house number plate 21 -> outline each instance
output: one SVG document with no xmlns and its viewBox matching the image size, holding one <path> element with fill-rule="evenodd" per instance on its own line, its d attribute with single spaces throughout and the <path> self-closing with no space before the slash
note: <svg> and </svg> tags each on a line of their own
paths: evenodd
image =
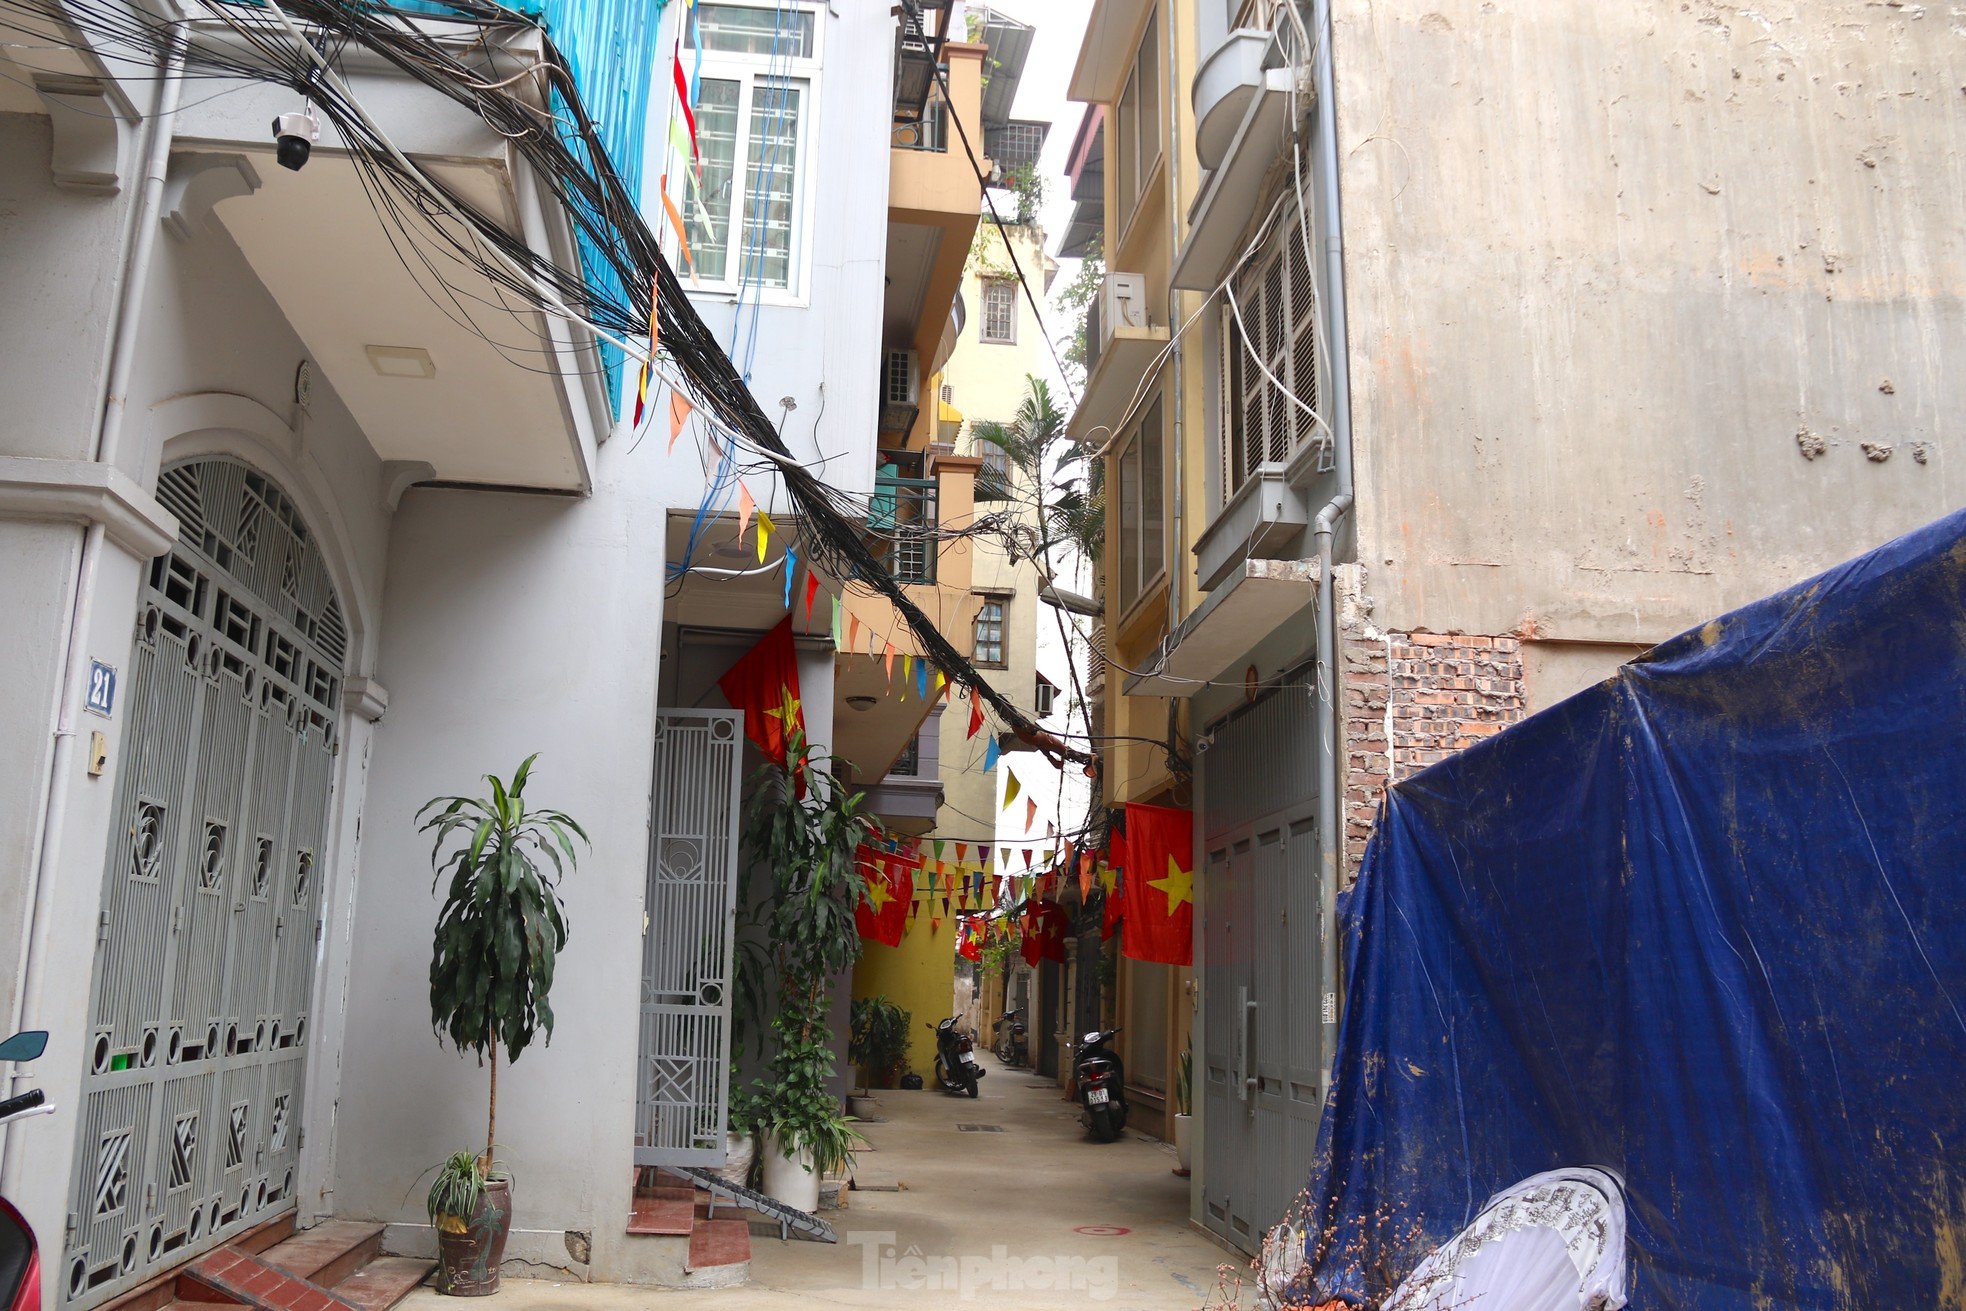
<svg viewBox="0 0 1966 1311">
<path fill-rule="evenodd" d="M 117 683 L 117 673 L 114 667 L 100 661 L 92 661 L 86 688 L 85 709 L 104 717 L 112 716 Z"/>
</svg>

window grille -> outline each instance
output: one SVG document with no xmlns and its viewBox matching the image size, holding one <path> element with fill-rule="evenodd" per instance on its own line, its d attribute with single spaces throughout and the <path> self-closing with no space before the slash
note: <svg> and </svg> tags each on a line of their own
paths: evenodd
<svg viewBox="0 0 1966 1311">
<path fill-rule="evenodd" d="M 983 285 L 983 309 L 981 339 L 984 343 L 1014 344 L 1016 339 L 1016 283 L 1008 279 L 987 279 Z"/>
<path fill-rule="evenodd" d="M 999 600 L 987 600 L 982 603 L 974 623 L 974 638 L 972 656 L 975 663 L 982 666 L 1002 666 L 1006 663 L 1005 650 L 1005 604 Z"/>
<path fill-rule="evenodd" d="M 1260 466 L 1290 461 L 1308 442 L 1329 446 L 1329 438 L 1313 415 L 1321 402 L 1316 286 L 1298 219 L 1293 212 L 1281 218 L 1260 254 L 1234 280 L 1235 304 L 1223 306 L 1222 414 L 1223 498 L 1225 503 Z"/>
</svg>

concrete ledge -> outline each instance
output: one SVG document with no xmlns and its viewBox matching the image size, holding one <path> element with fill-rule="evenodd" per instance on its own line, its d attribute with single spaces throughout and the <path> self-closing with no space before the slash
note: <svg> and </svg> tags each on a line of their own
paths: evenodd
<svg viewBox="0 0 1966 1311">
<path fill-rule="evenodd" d="M 1193 695 L 1204 682 L 1217 678 L 1255 646 L 1316 601 L 1320 572 L 1318 560 L 1248 560 L 1242 562 L 1223 585 L 1214 590 L 1164 643 L 1152 672 L 1133 676 L 1123 685 L 1126 694 L 1185 698 Z"/>
<path fill-rule="evenodd" d="M 179 522 L 149 493 L 119 469 L 91 461 L 0 456 L 0 514 L 10 518 L 102 524 L 109 539 L 139 559 L 149 559 L 165 553 L 177 541 Z"/>
</svg>

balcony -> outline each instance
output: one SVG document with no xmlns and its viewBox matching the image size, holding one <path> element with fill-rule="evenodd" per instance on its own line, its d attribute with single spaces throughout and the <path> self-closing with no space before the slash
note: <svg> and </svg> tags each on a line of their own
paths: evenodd
<svg viewBox="0 0 1966 1311">
<path fill-rule="evenodd" d="M 1068 422 L 1068 434 L 1073 440 L 1099 446 L 1123 426 L 1144 378 L 1170 340 L 1168 328 L 1146 322 L 1109 324 L 1102 303 L 1105 299 L 1103 292 L 1088 304 L 1085 319 L 1087 378 L 1079 403 Z"/>
<path fill-rule="evenodd" d="M 1175 257 L 1172 286 L 1205 292 L 1218 286 L 1242 248 L 1252 215 L 1261 209 L 1266 178 L 1277 161 L 1286 158 L 1293 84 L 1300 106 L 1314 106 L 1306 68 L 1264 68 L 1273 44 L 1268 33 L 1239 28 L 1203 60 L 1190 89 L 1197 118 L 1197 157 L 1210 170 L 1189 211 L 1190 229 Z"/>
<path fill-rule="evenodd" d="M 1270 41 L 1268 31 L 1246 28 L 1233 31 L 1198 67 L 1190 91 L 1197 125 L 1195 144 L 1197 159 L 1206 170 L 1219 167 L 1250 103 L 1258 96 L 1263 80 L 1263 58 Z"/>
<path fill-rule="evenodd" d="M 939 485 L 935 478 L 909 478 L 885 473 L 877 476 L 874 494 L 869 504 L 868 526 L 874 537 L 874 551 L 895 581 L 910 585 L 933 585 L 937 577 Z"/>
<path fill-rule="evenodd" d="M 922 376 L 931 375 L 962 279 L 962 272 L 981 213 L 982 182 L 955 137 L 957 124 L 980 149 L 983 46 L 949 41 L 934 51 L 938 62 L 915 100 L 922 53 L 905 43 L 897 57 L 897 90 L 890 141 L 886 282 L 883 310 L 883 338 L 890 350 L 913 350 Z"/>
<path fill-rule="evenodd" d="M 913 836 L 932 830 L 943 798 L 939 761 L 939 736 L 943 707 L 938 706 L 931 711 L 885 774 L 876 781 L 865 781 L 866 808 L 891 830 Z"/>
</svg>

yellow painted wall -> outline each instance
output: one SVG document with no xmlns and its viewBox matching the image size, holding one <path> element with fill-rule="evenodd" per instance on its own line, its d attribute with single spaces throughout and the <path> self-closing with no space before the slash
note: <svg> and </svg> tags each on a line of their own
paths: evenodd
<svg viewBox="0 0 1966 1311">
<path fill-rule="evenodd" d="M 863 955 L 854 970 L 852 992 L 855 999 L 884 994 L 888 1000 L 912 1012 L 910 1023 L 909 1068 L 931 1082 L 933 1077 L 934 1037 L 932 1027 L 953 1012 L 956 923 L 953 916 L 942 917 L 939 930 L 932 931 L 927 907 L 911 921 L 899 948 L 863 940 Z"/>
</svg>

